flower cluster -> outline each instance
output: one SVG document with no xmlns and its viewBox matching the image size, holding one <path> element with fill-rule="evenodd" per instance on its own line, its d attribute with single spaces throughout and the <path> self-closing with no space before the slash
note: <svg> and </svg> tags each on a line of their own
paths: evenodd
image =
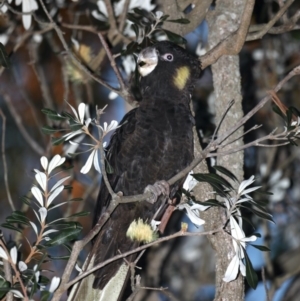
<svg viewBox="0 0 300 301">
<path fill-rule="evenodd" d="M 246 243 L 256 241 L 257 236 L 253 235 L 249 237 L 246 236 L 242 228 L 243 224 L 241 209 L 244 203 L 250 203 L 255 206 L 256 204 L 252 197 L 248 194 L 260 188 L 259 186 L 248 188 L 255 180 L 254 176 L 252 176 L 247 180 L 241 182 L 235 196 L 228 198 L 224 198 L 224 203 L 227 211 L 227 215 L 229 219 L 230 228 L 235 254 L 231 260 L 230 264 L 228 266 L 222 281 L 228 282 L 233 281 L 237 277 L 239 270 L 242 275 L 246 277 L 246 269 L 244 261 L 247 255 L 245 250 L 246 248 Z M 261 214 L 271 219 L 271 215 L 261 211 Z"/>
<path fill-rule="evenodd" d="M 94 123 L 90 117 L 86 117 L 88 114 L 88 108 L 86 104 L 80 103 L 78 107 L 78 112 L 70 105 L 69 105 L 73 113 L 73 115 L 71 119 L 73 124 L 72 127 L 75 130 L 66 134 L 62 137 L 64 141 L 69 141 L 69 143 L 77 148 L 79 145 L 78 141 L 70 140 L 81 135 L 83 139 L 84 135 L 86 135 L 90 137 L 95 144 L 87 143 L 82 143 L 82 145 L 87 146 L 89 149 L 83 152 L 91 152 L 86 162 L 82 168 L 81 168 L 80 172 L 84 174 L 88 173 L 93 165 L 96 170 L 101 173 L 100 163 L 99 165 L 100 147 L 102 143 L 104 148 L 107 144 L 102 142 L 105 135 L 114 130 L 118 127 L 118 123 L 116 120 L 112 120 L 110 124 L 104 122 L 103 126 L 99 125 L 98 123 Z M 90 131 L 89 128 L 90 125 L 95 125 L 98 129 L 100 133 L 100 139 L 96 139 Z M 101 114 L 102 113 L 105 108 L 101 109 Z"/>
</svg>

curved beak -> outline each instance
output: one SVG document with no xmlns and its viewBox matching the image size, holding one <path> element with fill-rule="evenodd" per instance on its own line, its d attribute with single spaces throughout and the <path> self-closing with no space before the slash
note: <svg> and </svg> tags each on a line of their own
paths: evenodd
<svg viewBox="0 0 300 301">
<path fill-rule="evenodd" d="M 146 76 L 152 72 L 155 68 L 158 62 L 158 55 L 156 49 L 153 47 L 148 47 L 144 49 L 143 49 L 138 56 L 137 62 L 138 66 L 138 70 L 142 77 Z"/>
</svg>

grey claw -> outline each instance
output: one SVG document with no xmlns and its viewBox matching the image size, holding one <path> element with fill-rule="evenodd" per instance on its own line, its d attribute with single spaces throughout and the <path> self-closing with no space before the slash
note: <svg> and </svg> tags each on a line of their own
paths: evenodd
<svg viewBox="0 0 300 301">
<path fill-rule="evenodd" d="M 149 192 L 151 192 L 151 197 L 146 200 L 152 204 L 154 204 L 157 200 L 160 195 L 169 196 L 170 191 L 170 187 L 167 181 L 163 180 L 155 183 L 153 184 L 155 185 L 149 185 L 145 188 L 144 193 Z"/>
</svg>

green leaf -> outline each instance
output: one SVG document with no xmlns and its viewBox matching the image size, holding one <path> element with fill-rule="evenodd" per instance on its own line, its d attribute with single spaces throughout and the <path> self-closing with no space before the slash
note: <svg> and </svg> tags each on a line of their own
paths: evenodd
<svg viewBox="0 0 300 301">
<path fill-rule="evenodd" d="M 127 13 L 127 19 L 135 24 L 140 24 L 140 22 L 139 18 L 138 18 L 132 13 Z"/>
<path fill-rule="evenodd" d="M 139 46 L 136 42 L 132 42 L 128 44 L 126 48 L 126 49 L 121 52 L 121 55 L 128 55 L 133 53 L 137 51 L 138 50 L 138 46 Z M 138 25 L 134 24 L 131 26 L 136 25 L 136 26 Z"/>
<path fill-rule="evenodd" d="M 49 254 L 49 257 L 53 260 L 67 260 L 71 257 L 69 255 L 59 256 L 50 256 Z"/>
<path fill-rule="evenodd" d="M 192 175 L 197 181 L 206 182 L 212 185 L 213 184 L 221 185 L 229 189 L 233 189 L 232 185 L 225 179 L 219 175 L 218 174 L 208 173 L 199 173 L 197 174 L 192 174 Z"/>
<path fill-rule="evenodd" d="M 49 299 L 50 295 L 51 295 L 49 291 L 42 291 L 41 294 L 41 299 L 39 300 L 43 301 L 47 301 Z"/>
<path fill-rule="evenodd" d="M 9 290 L 10 290 L 11 286 L 10 282 L 9 282 L 4 279 L 0 277 L 0 297 L 1 299 L 6 295 Z"/>
<path fill-rule="evenodd" d="M 143 9 L 135 8 L 132 10 L 137 14 L 143 17 L 151 20 L 152 18 L 153 20 L 153 16 L 150 14 L 149 13 L 149 12 Z"/>
<path fill-rule="evenodd" d="M 300 112 L 296 107 L 290 106 L 289 109 L 294 115 L 299 116 L 300 116 Z"/>
<path fill-rule="evenodd" d="M 6 218 L 6 222 L 10 224 L 17 223 L 17 224 L 21 224 L 30 225 L 29 221 L 25 221 L 20 219 L 14 218 L 13 216 L 9 216 L 7 217 Z"/>
<path fill-rule="evenodd" d="M 248 244 L 251 246 L 261 251 L 270 251 L 270 249 L 268 247 L 261 245 Z"/>
<path fill-rule="evenodd" d="M 1 224 L 2 227 L 12 230 L 22 233 L 21 229 L 18 228 L 8 223 L 5 223 Z"/>
<path fill-rule="evenodd" d="M 75 202 L 79 201 L 83 201 L 83 198 L 74 198 L 72 199 L 71 199 L 67 202 L 72 202 L 77 201 Z"/>
<path fill-rule="evenodd" d="M 59 130 L 49 126 L 43 126 L 41 129 L 43 133 L 47 135 L 55 133 Z"/>
<path fill-rule="evenodd" d="M 227 176 L 231 179 L 235 181 L 239 181 L 238 180 L 234 174 L 230 171 L 222 166 L 218 166 L 217 165 L 213 166 L 213 168 L 214 169 L 220 172 L 221 173 L 225 174 Z"/>
<path fill-rule="evenodd" d="M 81 124 L 76 123 L 74 124 L 70 124 L 70 128 L 72 132 L 79 130 L 84 126 Z"/>
<path fill-rule="evenodd" d="M 196 203 L 201 205 L 208 206 L 214 206 L 226 208 L 226 206 L 215 199 L 209 199 L 203 202 L 199 201 L 196 200 Z"/>
<path fill-rule="evenodd" d="M 66 218 L 80 217 L 85 216 L 87 216 L 91 213 L 87 211 L 83 211 L 81 212 L 80 212 L 73 214 Z"/>
<path fill-rule="evenodd" d="M 275 223 L 271 215 L 267 213 L 263 212 L 260 211 L 255 209 L 252 207 L 240 205 L 240 207 L 242 207 L 250 211 L 256 215 L 261 218 L 269 221 Z"/>
<path fill-rule="evenodd" d="M 17 222 L 29 225 L 30 223 L 29 224 L 29 219 L 27 218 L 23 212 L 19 211 L 14 211 L 11 216 L 12 219 L 16 220 L 16 222 Z"/>
<path fill-rule="evenodd" d="M 82 227 L 78 222 L 77 224 L 81 226 L 79 226 L 75 228 L 70 228 L 59 231 L 59 234 L 46 243 L 47 246 L 53 246 L 60 245 L 72 240 L 77 239 L 82 229 Z"/>
<path fill-rule="evenodd" d="M 251 235 L 255 235 L 257 237 L 261 238 L 261 234 L 259 233 L 254 233 Z"/>
<path fill-rule="evenodd" d="M 166 22 L 170 22 L 182 24 L 189 24 L 190 22 L 189 20 L 184 18 L 179 18 L 181 19 L 170 19 L 166 20 Z"/>
<path fill-rule="evenodd" d="M 0 42 L 0 65 L 6 68 L 9 68 L 11 64 L 9 58 L 8 54 L 7 53 L 4 45 Z"/>
<path fill-rule="evenodd" d="M 53 110 L 46 108 L 45 108 L 41 110 L 49 119 L 56 120 L 66 120 L 67 118 L 63 116 L 58 114 L 58 113 Z"/>
<path fill-rule="evenodd" d="M 57 138 L 53 137 L 51 139 L 53 145 L 58 145 L 64 142 L 66 138 L 65 137 L 61 137 Z"/>
<path fill-rule="evenodd" d="M 135 33 L 137 39 L 139 36 L 139 26 L 137 24 L 133 23 L 131 26 L 131 28 Z M 134 43 L 136 42 L 132 42 L 128 45 L 132 46 L 130 44 Z M 127 49 L 128 51 L 128 46 Z"/>
<path fill-rule="evenodd" d="M 160 20 L 160 21 L 164 21 L 168 19 L 170 16 L 171 15 L 166 15 L 168 14 L 164 15 L 163 15 Z"/>
<path fill-rule="evenodd" d="M 163 29 L 161 30 L 164 31 L 170 41 L 175 43 L 178 44 L 185 44 L 187 43 L 186 39 L 185 39 L 179 35 L 167 30 Z"/>
<path fill-rule="evenodd" d="M 256 273 L 249 258 L 245 249 L 243 247 L 244 251 L 245 258 L 246 274 L 246 279 L 248 283 L 251 288 L 256 289 L 258 282 L 258 278 Z"/>
<path fill-rule="evenodd" d="M 29 206 L 31 206 L 32 201 L 29 197 L 25 196 L 24 196 L 21 198 L 24 203 Z"/>
</svg>

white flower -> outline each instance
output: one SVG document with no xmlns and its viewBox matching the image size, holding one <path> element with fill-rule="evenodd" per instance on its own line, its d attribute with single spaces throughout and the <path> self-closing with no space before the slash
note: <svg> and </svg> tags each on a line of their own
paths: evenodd
<svg viewBox="0 0 300 301">
<path fill-rule="evenodd" d="M 60 283 L 60 277 L 58 277 L 54 276 L 51 281 L 50 288 L 49 287 L 49 292 L 52 293 L 57 289 Z"/>
<path fill-rule="evenodd" d="M 27 267 L 28 268 L 26 263 L 22 261 L 19 261 L 18 263 L 18 267 L 21 272 L 25 271 L 26 269 L 27 271 Z"/>
<path fill-rule="evenodd" d="M 294 126 L 299 126 L 300 124 L 300 118 L 299 115 L 296 121 L 292 121 L 291 125 Z"/>
<path fill-rule="evenodd" d="M 41 164 L 45 171 L 47 170 L 48 164 L 48 159 L 44 156 L 42 156 L 40 160 Z"/>
<path fill-rule="evenodd" d="M 47 209 L 45 207 L 41 207 L 39 210 L 41 224 L 42 222 L 43 224 L 45 220 L 47 215 Z"/>
<path fill-rule="evenodd" d="M 5 14 L 7 12 L 8 8 L 5 4 L 3 6 L 2 4 L 1 11 L 1 12 Z M 10 4 L 12 1 L 13 0 L 8 0 L 6 1 Z"/>
<path fill-rule="evenodd" d="M 158 229 L 158 227 L 161 223 L 161 221 L 157 221 L 153 219 L 151 220 L 151 224 L 150 224 L 153 231 L 157 231 Z"/>
<path fill-rule="evenodd" d="M 103 128 L 101 125 L 100 127 L 103 132 L 103 136 L 109 132 L 116 129 L 118 126 L 118 122 L 116 120 L 112 120 L 110 124 L 109 123 L 109 126 L 107 122 L 104 122 Z"/>
<path fill-rule="evenodd" d="M 24 298 L 24 297 L 20 291 L 13 289 L 11 289 L 10 292 L 12 292 L 14 296 L 14 297 L 19 298 L 25 299 Z"/>
<path fill-rule="evenodd" d="M 35 275 L 35 279 L 37 283 L 38 281 L 39 283 L 40 271 L 37 270 L 34 275 Z"/>
<path fill-rule="evenodd" d="M 6 260 L 8 259 L 8 257 L 4 249 L 0 246 L 0 258 L 2 258 Z"/>
<path fill-rule="evenodd" d="M 22 2 L 22 13 L 29 13 L 33 11 L 38 9 L 38 6 L 36 1 L 34 0 L 16 0 L 16 5 L 20 5 Z M 22 16 L 22 20 L 24 28 L 27 30 L 30 28 L 32 19 L 32 15 L 30 14 L 23 14 Z"/>
<path fill-rule="evenodd" d="M 255 178 L 253 174 L 248 180 L 246 180 L 242 181 L 238 189 L 238 195 L 240 196 L 254 191 L 260 188 L 261 186 L 252 187 L 250 188 L 245 190 L 245 188 L 252 184 L 255 180 Z"/>
<path fill-rule="evenodd" d="M 151 4 L 151 0 L 130 0 L 128 11 L 132 11 L 135 8 L 145 9 L 147 11 L 152 11 L 155 7 L 156 6 Z M 113 6 L 115 15 L 116 16 L 118 17 L 123 11 L 124 9 L 125 0 L 120 0 L 122 1 L 114 2 Z M 100 1 L 97 1 L 98 8 L 101 13 L 107 17 L 108 15 L 106 6 L 103 0 L 98 0 Z"/>
<path fill-rule="evenodd" d="M 163 15 L 163 12 L 161 11 L 156 11 L 155 14 L 157 20 L 160 20 Z"/>
<path fill-rule="evenodd" d="M 37 227 L 34 223 L 30 221 L 30 223 L 36 235 L 38 236 L 38 231 Z"/>
<path fill-rule="evenodd" d="M 207 209 L 210 206 L 205 206 L 198 204 L 194 203 L 193 202 L 191 207 L 188 203 L 185 203 L 177 205 L 176 209 L 181 210 L 186 210 L 187 215 L 191 221 L 191 222 L 197 226 L 200 226 L 204 224 L 205 222 L 204 220 L 200 218 L 200 216 L 199 211 L 203 211 Z"/>
<path fill-rule="evenodd" d="M 39 172 L 41 171 L 36 170 L 36 174 L 35 177 L 40 186 L 44 192 L 46 191 L 47 187 L 47 177 L 45 173 L 43 172 Z"/>
<path fill-rule="evenodd" d="M 64 190 L 64 186 L 62 185 L 58 187 L 50 194 L 50 195 L 47 201 L 47 207 L 49 207 L 53 200 Z"/>
<path fill-rule="evenodd" d="M 58 155 L 55 155 L 52 159 L 49 164 L 48 170 L 48 174 L 50 174 L 52 171 L 53 170 L 57 167 L 61 165 L 65 162 L 66 158 L 65 157 L 61 157 L 61 156 L 57 154 Z"/>
<path fill-rule="evenodd" d="M 40 205 L 42 208 L 44 205 L 43 196 L 39 188 L 34 186 L 34 187 L 31 188 L 31 191 L 33 195 Z"/>
<path fill-rule="evenodd" d="M 84 118 L 86 114 L 88 111 L 88 106 L 84 103 L 80 103 L 78 106 L 78 114 L 74 107 L 69 104 L 70 107 L 73 112 L 73 113 L 75 117 L 75 121 L 78 123 L 83 125 L 84 123 Z"/>
<path fill-rule="evenodd" d="M 108 96 L 109 99 L 111 100 L 115 99 L 119 96 L 116 92 L 112 91 L 111 91 Z"/>
<path fill-rule="evenodd" d="M 239 270 L 243 276 L 246 276 L 246 269 L 243 260 L 245 256 L 244 254 L 244 250 L 246 247 L 246 242 L 251 242 L 256 240 L 258 238 L 254 235 L 250 236 L 251 237 L 246 237 L 244 232 L 233 216 L 230 216 L 230 220 L 231 234 L 233 238 L 233 244 L 235 252 L 235 254 L 230 263 L 226 271 L 224 276 L 223 281 L 228 282 L 233 281 L 237 276 Z"/>
<path fill-rule="evenodd" d="M 136 67 L 136 63 L 133 57 L 133 55 L 126 55 L 128 56 L 123 56 L 121 57 L 122 61 L 122 64 L 124 68 L 125 73 L 128 75 L 129 75 L 133 72 L 134 72 Z"/>
<path fill-rule="evenodd" d="M 192 191 L 192 190 L 196 185 L 199 182 L 192 176 L 193 172 L 194 171 L 190 171 L 183 185 L 183 188 L 187 191 Z"/>
<path fill-rule="evenodd" d="M 13 263 L 16 264 L 17 260 L 17 249 L 15 245 L 10 251 L 10 256 Z"/>
<path fill-rule="evenodd" d="M 101 172 L 101 168 L 100 168 L 98 156 L 99 156 L 98 151 L 100 151 L 96 148 L 95 147 L 89 156 L 85 164 L 81 169 L 80 172 L 84 174 L 88 173 L 90 170 L 93 163 L 95 168 L 100 174 Z"/>
<path fill-rule="evenodd" d="M 76 262 L 75 268 L 77 271 L 81 273 L 82 271 L 82 267 L 81 269 L 77 263 Z"/>
</svg>

